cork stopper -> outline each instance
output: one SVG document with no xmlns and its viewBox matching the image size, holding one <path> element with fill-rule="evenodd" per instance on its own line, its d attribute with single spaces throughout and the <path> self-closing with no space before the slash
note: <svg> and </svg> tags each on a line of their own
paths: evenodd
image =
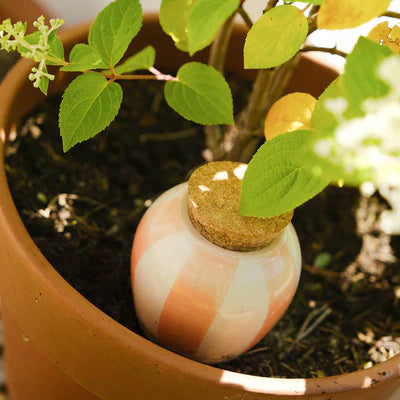
<svg viewBox="0 0 400 400">
<path fill-rule="evenodd" d="M 293 215 L 293 210 L 272 218 L 263 218 L 240 216 L 239 209 L 242 181 L 247 165 L 236 162 L 223 161 L 205 164 L 194 171 L 189 180 L 188 189 L 188 202 L 190 219 L 198 231 L 211 242 L 223 248 L 238 251 L 253 251 L 264 247 L 270 242 L 277 237 L 281 230 L 289 224 Z"/>
</svg>

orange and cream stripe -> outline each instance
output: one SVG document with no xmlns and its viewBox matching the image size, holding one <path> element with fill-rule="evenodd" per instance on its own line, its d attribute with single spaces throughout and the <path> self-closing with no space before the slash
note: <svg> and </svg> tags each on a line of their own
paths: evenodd
<svg viewBox="0 0 400 400">
<path fill-rule="evenodd" d="M 152 339 L 177 352 L 206 363 L 214 363 L 234 357 L 255 345 L 275 324 L 283 314 L 293 298 L 300 277 L 301 257 L 297 236 L 292 225 L 288 226 L 273 244 L 261 250 L 247 253 L 236 252 L 219 248 L 202 237 L 193 226 L 187 213 L 187 185 L 183 184 L 173 188 L 161 196 L 147 211 L 137 229 L 132 252 L 132 284 L 137 315 L 144 330 Z"/>
</svg>

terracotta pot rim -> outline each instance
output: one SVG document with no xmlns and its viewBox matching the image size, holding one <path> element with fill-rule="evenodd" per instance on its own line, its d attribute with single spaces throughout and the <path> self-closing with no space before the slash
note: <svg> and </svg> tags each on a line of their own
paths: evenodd
<svg viewBox="0 0 400 400">
<path fill-rule="evenodd" d="M 66 304 L 76 318 L 86 318 L 89 324 L 105 331 L 106 335 L 114 340 L 123 344 L 127 352 L 133 349 L 138 350 L 156 363 L 162 364 L 178 371 L 183 375 L 189 375 L 205 381 L 215 382 L 216 371 L 221 377 L 220 382 L 229 385 L 238 385 L 244 387 L 247 392 L 254 393 L 265 393 L 279 395 L 291 395 L 331 393 L 347 392 L 376 385 L 376 380 L 381 381 L 400 378 L 400 355 L 366 370 L 361 370 L 341 375 L 321 378 L 299 378 L 295 379 L 259 377 L 227 371 L 193 361 L 173 353 L 154 344 L 126 328 L 105 314 L 83 297 L 59 275 L 36 246 L 26 230 L 13 202 L 7 183 L 4 166 L 4 146 L 8 122 L 8 115 L 17 92 L 23 87 L 33 63 L 24 59 L 19 61 L 9 73 L 0 86 L 2 102 L 0 114 L 0 220 L 4 225 L 4 230 L 12 239 L 17 250 L 23 254 L 27 267 L 33 270 L 50 292 L 58 292 L 64 296 L 59 300 Z M 90 23 L 84 23 L 74 27 L 63 30 L 60 35 L 64 41 L 70 41 L 87 31 Z M 153 23 L 158 20 L 157 14 L 147 14 L 144 19 L 149 23 Z"/>
</svg>

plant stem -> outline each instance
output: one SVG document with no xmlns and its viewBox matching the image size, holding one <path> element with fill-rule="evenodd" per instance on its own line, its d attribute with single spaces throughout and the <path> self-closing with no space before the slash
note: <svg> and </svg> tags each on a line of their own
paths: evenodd
<svg viewBox="0 0 400 400">
<path fill-rule="evenodd" d="M 303 13 L 305 13 L 305 11 L 308 11 L 306 10 L 312 6 L 312 4 L 310 4 L 306 5 L 302 10 L 299 10 Z"/>
<path fill-rule="evenodd" d="M 227 19 L 221 27 L 211 47 L 208 62 L 208 64 L 216 69 L 223 74 L 224 68 L 227 50 L 232 36 L 233 28 L 233 22 L 236 15 L 235 12 L 232 16 Z"/>
<path fill-rule="evenodd" d="M 391 11 L 387 11 L 381 16 L 384 16 L 394 18 L 400 19 L 400 13 Z"/>
<path fill-rule="evenodd" d="M 109 71 L 112 73 L 106 73 L 102 72 L 100 73 L 108 79 L 109 79 L 113 81 L 118 80 L 148 80 L 171 81 L 175 81 L 179 80 L 176 77 L 162 73 L 153 67 L 148 70 L 154 74 L 152 75 L 129 74 L 124 75 L 120 75 L 116 74 L 113 70 Z"/>
<path fill-rule="evenodd" d="M 262 133 L 262 123 L 263 117 L 268 108 L 269 88 L 271 84 L 273 76 L 276 71 L 272 69 L 265 70 L 260 70 L 258 73 L 252 89 L 247 107 L 240 116 L 236 127 L 237 131 L 235 132 L 233 146 L 227 158 L 234 161 L 247 161 L 247 155 L 243 154 L 250 142 L 258 141 Z"/>
<path fill-rule="evenodd" d="M 224 70 L 226 55 L 233 31 L 233 23 L 236 13 L 235 13 L 225 21 L 218 33 L 218 34 L 211 47 L 208 62 L 208 64 L 216 69 L 223 74 Z M 222 160 L 225 156 L 224 143 L 224 131 L 222 125 L 211 125 L 205 127 L 206 145 L 212 151 L 213 160 Z"/>
<path fill-rule="evenodd" d="M 250 17 L 246 11 L 243 7 L 244 6 L 240 6 L 238 10 L 239 13 L 248 27 L 251 28 L 253 25 L 253 23 Z"/>
<path fill-rule="evenodd" d="M 263 70 L 259 71 L 258 75 L 254 83 L 248 106 L 243 112 L 237 125 L 238 131 L 228 158 L 235 161 L 248 162 L 254 154 L 260 142 L 264 136 L 264 124 L 265 118 L 271 106 L 282 96 L 287 85 L 300 59 L 299 53 L 288 61 L 275 69 Z"/>
<path fill-rule="evenodd" d="M 332 54 L 337 55 L 344 57 L 348 56 L 347 55 L 347 53 L 341 51 L 336 48 L 337 47 L 331 48 L 327 48 L 315 46 L 306 46 L 299 50 L 302 52 L 308 52 L 312 51 L 325 52 Z"/>
<path fill-rule="evenodd" d="M 279 1 L 280 0 L 269 0 L 265 9 L 263 12 L 264 13 L 265 13 L 276 6 Z"/>
<path fill-rule="evenodd" d="M 152 75 L 117 75 L 103 74 L 106 78 L 116 80 L 160 80 L 158 76 Z"/>
</svg>

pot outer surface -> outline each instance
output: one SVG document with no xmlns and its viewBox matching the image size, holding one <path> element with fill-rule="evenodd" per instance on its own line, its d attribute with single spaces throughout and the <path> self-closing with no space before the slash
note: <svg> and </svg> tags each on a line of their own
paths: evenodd
<svg viewBox="0 0 400 400">
<path fill-rule="evenodd" d="M 96 400 L 166 399 L 257 400 L 387 400 L 400 385 L 400 356 L 371 369 L 336 377 L 313 379 L 279 379 L 254 377 L 221 370 L 194 362 L 159 347 L 128 330 L 104 314 L 75 291 L 50 265 L 29 237 L 18 215 L 8 190 L 3 162 L 0 168 L 0 282 L 2 312 L 6 349 L 6 364 L 11 400 Z M 0 155 L 4 158 L 4 144 L 6 137 L 20 117 L 44 98 L 26 79 L 32 63 L 24 60 L 16 66 L 1 87 L 2 105 L 0 112 Z M 171 41 L 162 32 L 154 16 L 147 16 L 141 33 L 134 41 L 136 51 L 149 44 L 156 46 L 158 59 L 165 70 L 175 68 L 187 60 L 184 54 L 175 49 Z M 335 76 L 335 72 L 303 58 L 294 79 L 289 85 L 289 91 L 307 91 L 317 97 Z M 244 31 L 238 28 L 228 56 L 228 70 L 241 70 L 241 65 Z M 67 48 L 87 37 L 87 25 L 71 30 L 66 30 L 62 36 Z M 51 86 L 53 92 L 66 86 L 66 74 L 58 72 L 56 80 Z M 204 61 L 206 56 L 203 51 L 198 57 Z M 252 72 L 245 72 L 244 77 L 252 77 Z M 311 85 L 307 77 L 313 77 Z"/>
</svg>

